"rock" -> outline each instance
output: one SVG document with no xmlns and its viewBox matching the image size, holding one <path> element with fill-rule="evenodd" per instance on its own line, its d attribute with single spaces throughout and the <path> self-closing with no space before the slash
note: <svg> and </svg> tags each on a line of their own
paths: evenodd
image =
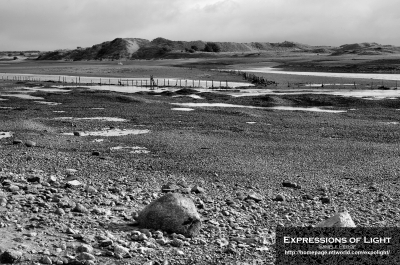
<svg viewBox="0 0 400 265">
<path fill-rule="evenodd" d="M 15 145 L 23 143 L 23 141 L 19 139 L 14 139 L 12 143 L 14 144 L 12 145 Z"/>
<path fill-rule="evenodd" d="M 28 140 L 28 141 L 25 142 L 25 145 L 28 147 L 35 147 L 37 145 L 36 142 Z"/>
<path fill-rule="evenodd" d="M 328 197 L 323 197 L 320 199 L 323 204 L 327 204 L 331 203 L 331 199 Z"/>
<path fill-rule="evenodd" d="M 8 201 L 7 200 L 5 197 L 0 197 L 0 206 L 4 207 L 5 206 L 6 206 Z"/>
<path fill-rule="evenodd" d="M 166 183 L 168 184 L 164 184 L 161 189 L 162 192 L 165 193 L 169 192 L 173 192 L 179 189 L 180 188 L 176 185 L 172 183 Z"/>
<path fill-rule="evenodd" d="M 252 191 L 252 192 L 249 193 L 247 198 L 250 199 L 254 200 L 254 201 L 258 202 L 262 201 L 262 197 L 258 194 Z"/>
<path fill-rule="evenodd" d="M 40 183 L 42 180 L 41 176 L 29 176 L 27 179 L 27 181 L 31 183 L 36 183 L 34 182 Z"/>
<path fill-rule="evenodd" d="M 93 247 L 87 244 L 83 244 L 81 245 L 77 248 L 77 252 L 80 253 L 84 252 L 89 253 L 93 253 L 94 250 Z"/>
<path fill-rule="evenodd" d="M 4 252 L 0 255 L 0 263 L 5 263 L 5 264 L 9 263 L 13 264 L 12 263 L 20 261 L 23 255 L 22 252 L 13 250 L 8 250 Z"/>
<path fill-rule="evenodd" d="M 283 181 L 282 184 L 283 187 L 286 187 L 299 189 L 302 187 L 296 183 L 294 183 L 287 181 Z"/>
<path fill-rule="evenodd" d="M 83 252 L 76 256 L 76 259 L 82 261 L 94 261 L 96 260 L 95 256 L 91 254 L 86 252 Z"/>
<path fill-rule="evenodd" d="M 183 241 L 181 239 L 175 238 L 171 241 L 170 245 L 171 243 L 171 246 L 178 247 L 182 247 L 183 245 Z"/>
<path fill-rule="evenodd" d="M 13 185 L 11 185 L 8 187 L 8 191 L 13 192 L 18 191 L 21 189 L 17 186 L 12 184 Z"/>
<path fill-rule="evenodd" d="M 57 177 L 53 175 L 52 175 L 50 176 L 49 176 L 47 181 L 52 184 L 57 182 Z"/>
<path fill-rule="evenodd" d="M 39 262 L 42 264 L 53 264 L 52 260 L 47 256 L 45 256 L 41 258 Z"/>
<path fill-rule="evenodd" d="M 77 172 L 79 170 L 69 168 L 67 170 L 66 168 L 66 173 L 67 177 L 74 176 Z"/>
<path fill-rule="evenodd" d="M 173 233 L 179 233 L 189 237 L 192 237 L 198 234 L 200 230 L 201 224 L 200 216 L 192 200 L 180 194 L 174 193 L 169 193 L 157 199 L 143 209 L 139 214 L 137 220 L 140 226 L 157 230 L 161 230 Z"/>
<path fill-rule="evenodd" d="M 82 183 L 77 180 L 71 180 L 73 181 L 68 181 L 66 185 L 69 187 L 74 188 L 84 185 Z"/>
<path fill-rule="evenodd" d="M 77 203 L 75 207 L 72 211 L 75 212 L 83 213 L 87 213 L 89 212 L 87 208 L 81 204 L 79 203 Z"/>
<path fill-rule="evenodd" d="M 285 199 L 284 195 L 280 194 L 279 194 L 272 200 L 277 201 L 285 201 Z"/>
<path fill-rule="evenodd" d="M 356 227 L 356 226 L 352 219 L 350 215 L 346 210 L 345 212 L 341 212 L 336 214 L 328 219 L 316 225 L 316 227 Z"/>
<path fill-rule="evenodd" d="M 74 131 L 73 134 L 75 136 L 83 136 L 86 134 L 84 132 L 80 131 Z"/>
<path fill-rule="evenodd" d="M 65 211 L 61 208 L 57 208 L 55 212 L 57 215 L 61 215 L 61 216 L 65 215 Z"/>
<path fill-rule="evenodd" d="M 129 249 L 124 247 L 117 244 L 114 247 L 114 252 L 117 256 L 118 255 L 122 257 L 125 257 L 129 255 Z"/>
<path fill-rule="evenodd" d="M 204 188 L 201 187 L 197 185 L 195 186 L 191 189 L 191 192 L 198 193 L 196 194 L 203 193 L 205 192 Z"/>
<path fill-rule="evenodd" d="M 97 189 L 96 189 L 92 186 L 86 186 L 86 189 L 85 189 L 87 193 L 97 193 L 98 192 Z"/>
</svg>

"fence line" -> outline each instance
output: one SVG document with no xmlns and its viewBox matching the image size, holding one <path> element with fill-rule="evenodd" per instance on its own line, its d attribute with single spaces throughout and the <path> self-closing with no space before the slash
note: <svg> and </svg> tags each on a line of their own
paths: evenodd
<svg viewBox="0 0 400 265">
<path fill-rule="evenodd" d="M 13 75 L 1 74 L 1 80 L 6 80 L 20 82 L 50 82 L 64 84 L 72 84 L 77 86 L 82 85 L 110 85 L 125 86 L 148 87 L 151 89 L 156 89 L 162 87 L 176 87 L 183 88 L 187 87 L 196 88 L 202 87 L 203 88 L 217 89 L 232 88 L 228 80 L 223 81 L 221 80 L 195 80 L 179 79 L 156 79 L 156 82 L 150 78 L 139 79 L 121 78 L 98 78 L 66 76 L 42 77 L 19 75 Z M 345 87 L 357 89 L 367 88 L 374 89 L 398 89 L 398 84 L 397 80 L 371 80 L 371 83 L 365 83 L 357 84 L 355 80 L 351 83 L 347 83 L 342 82 L 331 84 L 324 82 L 318 85 L 311 82 L 287 82 L 287 87 L 319 87 L 323 88 L 329 86 L 340 87 L 345 88 Z M 246 80 L 257 86 L 264 86 L 266 87 L 271 85 L 278 86 L 277 82 L 265 78 L 261 76 L 257 76 L 253 74 L 236 70 L 217 70 L 218 72 L 222 72 L 234 75 L 242 76 Z"/>
</svg>

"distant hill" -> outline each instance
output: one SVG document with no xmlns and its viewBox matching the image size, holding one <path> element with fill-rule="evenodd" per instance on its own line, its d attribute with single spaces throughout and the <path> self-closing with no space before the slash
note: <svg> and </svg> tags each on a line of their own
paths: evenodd
<svg viewBox="0 0 400 265">
<path fill-rule="evenodd" d="M 332 55 L 354 54 L 361 55 L 378 55 L 392 53 L 399 53 L 400 51 L 400 47 L 398 47 L 390 45 L 382 45 L 374 42 L 370 43 L 364 42 L 366 43 L 360 43 L 348 44 L 342 45 L 333 52 Z"/>
<path fill-rule="evenodd" d="M 145 39 L 135 38 L 117 38 L 113 40 L 94 45 L 88 48 L 79 48 L 72 50 L 58 50 L 39 54 L 38 60 L 119 60 L 142 59 L 165 58 L 204 57 L 214 56 L 218 53 L 254 53 L 254 54 L 266 52 L 293 52 L 322 53 L 335 55 L 348 54 L 378 54 L 400 52 L 400 48 L 389 45 L 382 45 L 375 43 L 360 43 L 343 45 L 339 47 L 323 46 L 313 46 L 287 41 L 279 43 L 261 42 L 240 43 L 232 42 L 207 42 L 199 40 L 195 41 L 174 41 L 159 37 L 151 41 Z"/>
</svg>

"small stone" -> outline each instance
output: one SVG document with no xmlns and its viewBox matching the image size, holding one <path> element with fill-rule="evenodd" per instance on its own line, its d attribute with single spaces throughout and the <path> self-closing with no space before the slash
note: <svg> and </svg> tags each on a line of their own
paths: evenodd
<svg viewBox="0 0 400 265">
<path fill-rule="evenodd" d="M 154 201 L 141 211 L 137 219 L 139 225 L 145 228 L 149 228 L 174 233 L 179 233 L 189 237 L 195 236 L 199 233 L 201 225 L 200 215 L 198 213 L 196 207 L 191 199 L 183 196 L 183 195 L 175 193 L 169 193 Z"/>
<path fill-rule="evenodd" d="M 114 247 L 114 252 L 116 255 L 120 255 L 121 257 L 125 257 L 129 255 L 129 249 L 122 246 L 116 244 Z"/>
<path fill-rule="evenodd" d="M 356 226 L 350 215 L 347 211 L 343 211 L 345 212 L 340 212 L 336 214 L 328 219 L 316 225 L 316 227 L 356 227 Z"/>
<path fill-rule="evenodd" d="M 107 239 L 100 241 L 99 244 L 101 247 L 107 247 L 113 244 L 113 241 L 110 239 Z"/>
<path fill-rule="evenodd" d="M 65 170 L 66 172 L 66 174 L 68 177 L 73 176 L 77 173 L 78 170 L 69 168 Z"/>
<path fill-rule="evenodd" d="M 37 145 L 36 142 L 28 140 L 28 141 L 25 142 L 25 145 L 28 147 L 35 147 Z"/>
<path fill-rule="evenodd" d="M 250 199 L 254 200 L 254 201 L 258 202 L 262 201 L 262 197 L 258 194 L 254 192 L 251 192 L 249 193 L 247 198 Z"/>
<path fill-rule="evenodd" d="M 164 184 L 161 189 L 162 192 L 165 193 L 169 192 L 173 192 L 179 189 L 180 188 L 176 185 L 172 183 L 166 183 L 168 184 Z"/>
<path fill-rule="evenodd" d="M 75 207 L 72 211 L 75 212 L 83 213 L 87 213 L 89 212 L 88 209 L 81 204 L 79 203 L 77 203 Z"/>
<path fill-rule="evenodd" d="M 27 181 L 31 183 L 36 183 L 34 182 L 40 183 L 42 180 L 41 176 L 29 176 L 27 179 Z"/>
<path fill-rule="evenodd" d="M 98 192 L 97 189 L 96 189 L 92 186 L 87 186 L 86 189 L 85 189 L 87 193 L 97 193 Z"/>
<path fill-rule="evenodd" d="M 83 136 L 86 134 L 84 132 L 80 131 L 74 131 L 73 134 L 75 136 Z"/>
<path fill-rule="evenodd" d="M 87 244 L 83 244 L 81 245 L 77 248 L 77 252 L 80 253 L 84 252 L 89 253 L 93 253 L 94 250 L 93 247 Z"/>
<path fill-rule="evenodd" d="M 68 187 L 74 188 L 79 187 L 83 185 L 80 181 L 76 180 L 71 180 L 73 181 L 68 181 L 67 184 Z"/>
<path fill-rule="evenodd" d="M 96 260 L 95 256 L 91 254 L 86 252 L 84 252 L 80 253 L 79 255 L 77 255 L 76 259 L 82 261 L 94 261 Z"/>
<path fill-rule="evenodd" d="M 11 192 L 19 191 L 21 189 L 17 186 L 12 184 L 12 186 L 11 184 L 8 188 L 8 190 Z"/>
<path fill-rule="evenodd" d="M 43 264 L 53 264 L 52 260 L 47 256 L 45 256 L 41 258 L 39 262 Z"/>
<path fill-rule="evenodd" d="M 22 252 L 13 250 L 8 250 L 4 252 L 0 255 L 0 263 L 12 263 L 20 261 L 23 255 Z"/>
<path fill-rule="evenodd" d="M 328 197 L 323 197 L 320 199 L 323 204 L 327 204 L 331 203 L 331 199 Z"/>
<path fill-rule="evenodd" d="M 285 201 L 285 199 L 284 195 L 280 194 L 276 195 L 276 197 L 274 199 L 274 201 Z"/>
<path fill-rule="evenodd" d="M 283 187 L 295 188 L 299 189 L 302 187 L 296 183 L 295 183 L 288 181 L 283 181 L 282 184 Z"/>
<path fill-rule="evenodd" d="M 56 182 L 57 182 L 57 177 L 53 175 L 49 176 L 49 177 L 47 181 L 52 184 Z"/>
<path fill-rule="evenodd" d="M 13 145 L 15 145 L 23 143 L 23 141 L 19 139 L 14 139 L 13 141 Z"/>
<path fill-rule="evenodd" d="M 203 193 L 205 192 L 204 188 L 201 187 L 197 185 L 195 186 L 191 189 L 191 192 L 197 193 L 198 194 Z"/>
<path fill-rule="evenodd" d="M 171 246 L 178 247 L 182 247 L 183 245 L 183 241 L 181 239 L 175 238 L 171 241 L 170 245 L 171 243 Z"/>
</svg>

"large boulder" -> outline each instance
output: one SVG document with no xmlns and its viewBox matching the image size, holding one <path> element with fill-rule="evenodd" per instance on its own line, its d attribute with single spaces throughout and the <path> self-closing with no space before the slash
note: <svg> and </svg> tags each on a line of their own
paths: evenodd
<svg viewBox="0 0 400 265">
<path fill-rule="evenodd" d="M 188 237 L 192 237 L 198 234 L 201 226 L 201 220 L 194 203 L 191 199 L 183 196 L 183 195 L 175 193 L 169 193 L 154 201 L 143 209 L 139 214 L 137 220 L 140 226 L 153 229 L 166 231 L 166 232 L 183 234 Z"/>
<path fill-rule="evenodd" d="M 356 227 L 356 226 L 350 215 L 347 211 L 343 211 L 345 212 L 340 212 L 331 217 L 324 221 L 316 225 L 316 227 Z"/>
</svg>

